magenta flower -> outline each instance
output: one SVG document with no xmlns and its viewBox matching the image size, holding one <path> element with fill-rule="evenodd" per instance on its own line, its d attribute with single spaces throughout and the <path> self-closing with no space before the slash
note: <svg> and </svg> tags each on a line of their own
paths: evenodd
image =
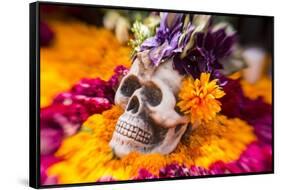
<svg viewBox="0 0 281 190">
<path fill-rule="evenodd" d="M 159 171 L 159 177 L 164 178 L 178 177 L 191 176 L 199 176 L 208 175 L 210 174 L 208 170 L 204 168 L 196 166 L 192 166 L 189 168 L 188 168 L 184 165 L 175 164 L 171 164 L 166 166 Z"/>
<path fill-rule="evenodd" d="M 147 170 L 142 168 L 142 170 L 141 168 L 138 172 L 138 176 L 135 177 L 134 180 L 138 180 L 149 179 L 153 179 L 158 178 L 158 177 L 154 175 Z"/>
<path fill-rule="evenodd" d="M 221 174 L 238 173 L 236 174 L 251 172 L 262 172 L 271 171 L 272 169 L 272 152 L 271 145 L 262 145 L 262 144 L 258 142 L 253 142 L 255 143 L 250 144 L 244 152 L 243 152 L 238 160 L 233 162 L 227 163 L 220 161 L 213 163 L 209 168 L 210 173 L 213 174 Z"/>
<path fill-rule="evenodd" d="M 47 169 L 52 165 L 61 160 L 53 156 L 41 156 L 40 159 L 40 184 L 43 185 L 52 185 L 57 184 L 57 177 L 55 176 L 49 176 L 47 173 Z"/>
<path fill-rule="evenodd" d="M 54 104 L 50 106 L 42 109 L 41 108 L 40 117 L 40 132 L 41 140 L 40 149 L 41 155 L 47 155 L 52 153 L 56 151 L 60 145 L 63 137 L 66 136 L 72 135 L 77 132 L 83 122 L 87 119 L 89 115 L 84 107 L 78 104 L 65 105 L 59 104 Z"/>
<path fill-rule="evenodd" d="M 42 46 L 46 46 L 50 44 L 54 38 L 54 33 L 51 28 L 50 28 L 46 22 L 42 21 L 40 21 L 40 45 Z"/>
<path fill-rule="evenodd" d="M 116 75 L 111 78 L 108 82 L 102 80 L 98 78 L 94 79 L 82 79 L 78 84 L 74 85 L 69 92 L 59 94 L 54 100 L 52 105 L 41 109 L 40 117 L 41 135 L 41 154 L 46 155 L 51 154 L 57 150 L 61 142 L 63 137 L 75 134 L 80 128 L 82 124 L 90 115 L 103 112 L 111 107 L 111 102 L 113 102 L 114 92 L 113 87 L 127 71 L 125 67 L 120 66 L 115 69 Z M 111 101 L 110 103 L 109 98 Z"/>
<path fill-rule="evenodd" d="M 264 116 L 256 119 L 257 120 L 252 121 L 253 125 L 255 128 L 255 132 L 259 140 L 265 144 L 267 144 L 271 145 L 272 143 L 272 120 L 272 114 L 269 112 L 267 112 Z"/>
<path fill-rule="evenodd" d="M 90 97 L 83 95 L 77 95 L 70 93 L 62 93 L 55 97 L 53 104 L 62 104 L 67 105 L 74 104 L 78 104 L 84 107 L 89 115 L 90 115 L 103 112 L 105 110 L 109 109 L 111 106 L 111 104 L 108 99 L 100 97 Z"/>
<path fill-rule="evenodd" d="M 106 98 L 112 102 L 113 102 L 115 92 L 109 84 L 109 83 L 105 81 L 100 79 L 101 78 L 87 79 L 86 78 L 81 80 L 80 81 L 78 84 L 74 85 L 70 91 L 70 93 L 77 95 L 82 95 L 90 97 L 101 97 Z"/>
<path fill-rule="evenodd" d="M 206 169 L 202 167 L 195 166 L 191 166 L 188 170 L 189 176 L 199 176 L 210 175 L 210 172 Z"/>
<path fill-rule="evenodd" d="M 59 104 L 54 104 L 50 106 L 45 108 L 42 108 L 41 111 L 40 115 L 41 121 L 41 128 L 47 127 L 52 128 L 59 129 L 57 128 L 62 128 L 64 132 L 64 134 L 69 135 L 71 135 L 75 133 L 83 122 L 87 119 L 89 115 L 86 110 L 82 105 L 78 104 L 65 105 Z"/>
<path fill-rule="evenodd" d="M 248 148 L 241 156 L 237 163 L 243 170 L 245 172 L 262 172 L 271 171 L 272 169 L 271 159 L 272 157 L 272 151 L 271 146 L 266 145 L 264 146 L 258 143 L 252 143 Z"/>
<path fill-rule="evenodd" d="M 261 98 L 255 99 L 257 100 L 252 100 L 244 96 L 242 88 L 240 84 L 239 80 L 234 80 L 228 79 L 226 84 L 223 88 L 226 95 L 220 99 L 222 105 L 222 109 L 221 113 L 231 118 L 237 117 L 242 119 L 246 121 L 255 128 L 255 132 L 260 142 L 267 144 L 272 144 L 272 105 L 265 103 Z"/>
<path fill-rule="evenodd" d="M 159 177 L 162 178 L 168 178 L 175 177 L 188 176 L 189 172 L 188 174 L 188 169 L 183 165 L 173 164 L 169 164 L 171 165 L 168 165 L 163 168 L 159 171 Z"/>
<path fill-rule="evenodd" d="M 43 127 L 42 129 L 41 127 L 40 134 L 41 138 L 40 139 L 40 149 L 41 155 L 48 155 L 53 153 L 58 149 L 61 144 L 61 143 L 63 136 L 63 131 L 61 128 L 57 128 Z"/>
<path fill-rule="evenodd" d="M 118 65 L 120 66 L 115 67 L 114 72 L 114 74 L 108 81 L 109 84 L 114 91 L 115 93 L 117 89 L 121 80 L 128 72 L 129 71 L 128 68 L 127 68 L 122 65 Z"/>
</svg>

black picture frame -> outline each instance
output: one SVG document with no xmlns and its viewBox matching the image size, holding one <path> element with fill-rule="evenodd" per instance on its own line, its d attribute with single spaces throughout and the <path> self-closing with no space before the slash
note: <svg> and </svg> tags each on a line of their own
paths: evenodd
<svg viewBox="0 0 281 190">
<path fill-rule="evenodd" d="M 266 174 L 274 174 L 274 127 L 275 129 L 274 120 L 274 16 L 255 15 L 224 13 L 181 10 L 173 10 L 150 8 L 117 6 L 84 4 L 74 3 L 48 2 L 46 1 L 42 2 L 38 1 L 29 4 L 29 42 L 30 46 L 29 49 L 30 55 L 29 73 L 30 71 L 29 80 L 29 130 L 29 183 L 30 187 L 37 188 L 71 187 L 76 186 L 99 185 L 111 184 L 132 183 L 159 181 L 174 180 L 195 179 L 219 177 L 227 177 L 251 175 Z M 269 19 L 272 23 L 271 35 L 272 39 L 271 38 L 272 43 L 269 49 L 272 55 L 272 110 L 273 115 L 272 143 L 272 170 L 267 172 L 232 174 L 214 175 L 210 175 L 190 177 L 163 178 L 159 179 L 133 180 L 104 182 L 79 183 L 56 185 L 40 185 L 40 42 L 39 33 L 40 11 L 40 5 L 72 6 L 118 9 L 133 10 L 158 11 L 173 12 L 216 15 L 227 16 L 235 16 L 251 18 L 260 18 Z"/>
</svg>

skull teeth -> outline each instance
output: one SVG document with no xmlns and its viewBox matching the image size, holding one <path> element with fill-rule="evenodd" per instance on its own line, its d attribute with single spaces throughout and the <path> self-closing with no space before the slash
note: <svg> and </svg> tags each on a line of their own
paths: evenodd
<svg viewBox="0 0 281 190">
<path fill-rule="evenodd" d="M 129 138 L 133 139 L 137 141 L 145 144 L 149 144 L 150 140 L 152 136 L 151 134 L 141 129 L 140 128 L 128 123 L 124 121 L 121 121 L 119 120 L 116 126 L 116 132 L 125 136 Z"/>
</svg>

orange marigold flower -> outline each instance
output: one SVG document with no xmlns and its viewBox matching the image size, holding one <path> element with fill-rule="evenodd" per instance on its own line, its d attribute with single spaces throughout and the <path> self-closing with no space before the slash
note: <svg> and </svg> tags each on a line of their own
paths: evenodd
<svg viewBox="0 0 281 190">
<path fill-rule="evenodd" d="M 267 77 L 262 77 L 262 78 L 258 80 L 255 84 L 252 84 L 248 82 L 245 80 L 241 80 L 241 83 L 243 91 L 245 96 L 253 100 L 258 99 L 256 98 L 262 97 L 262 98 L 266 103 L 271 104 L 272 104 L 272 83 L 271 78 Z"/>
<path fill-rule="evenodd" d="M 40 82 L 41 86 L 40 93 L 41 93 L 40 100 L 41 107 L 48 106 L 53 100 L 56 95 L 64 91 L 69 90 L 72 86 L 83 78 L 95 78 L 99 77 L 103 80 L 108 80 L 114 73 L 114 68 L 118 65 L 129 67 L 131 63 L 130 58 L 130 47 L 120 44 L 111 31 L 103 28 L 98 28 L 92 25 L 88 25 L 78 21 L 71 21 L 67 22 L 54 19 L 48 19 L 47 24 L 51 27 L 55 34 L 55 38 L 50 46 L 40 48 L 40 75 L 41 77 Z"/>
<path fill-rule="evenodd" d="M 212 164 L 218 161 L 228 163 L 237 160 L 250 143 L 256 141 L 256 137 L 254 132 L 254 128 L 238 118 L 230 119 L 223 115 L 219 115 L 214 119 L 208 123 L 204 123 L 195 129 L 191 131 L 189 138 L 182 138 L 176 149 L 168 155 L 162 155 L 157 153 L 147 154 L 142 154 L 137 152 L 133 152 L 121 158 L 115 157 L 109 145 L 110 140 L 119 116 L 123 113 L 122 109 L 116 106 L 112 106 L 112 108 L 100 114 L 94 114 L 84 123 L 82 129 L 76 134 L 64 139 L 60 148 L 54 155 L 62 160 L 48 168 L 48 175 L 57 177 L 59 184 L 81 183 L 92 182 L 96 181 L 104 177 L 111 177 L 117 180 L 128 180 L 132 179 L 138 175 L 140 169 L 145 169 L 154 175 L 159 175 L 159 170 L 167 165 L 175 163 L 182 164 L 188 167 L 195 165 L 207 169 Z"/>
<path fill-rule="evenodd" d="M 194 80 L 191 76 L 183 81 L 182 86 L 178 95 L 180 100 L 178 104 L 177 104 L 182 112 L 188 115 L 190 115 L 191 123 L 196 123 L 200 124 L 203 122 L 207 122 L 213 119 L 216 115 L 221 109 L 221 103 L 216 99 L 223 97 L 225 94 L 221 88 L 217 84 L 217 79 L 210 81 L 210 73 L 202 73 L 200 77 L 200 81 L 199 79 Z"/>
</svg>

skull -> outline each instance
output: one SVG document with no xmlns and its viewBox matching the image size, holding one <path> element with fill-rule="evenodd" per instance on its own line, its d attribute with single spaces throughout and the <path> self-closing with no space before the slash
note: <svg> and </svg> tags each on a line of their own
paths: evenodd
<svg viewBox="0 0 281 190">
<path fill-rule="evenodd" d="M 115 104 L 121 106 L 125 111 L 119 118 L 114 131 L 110 144 L 115 154 L 119 157 L 126 155 L 132 151 L 137 151 L 143 153 L 155 153 L 168 154 L 173 151 L 176 147 L 187 128 L 189 123 L 187 118 L 179 113 L 176 106 L 177 98 L 176 96 L 179 90 L 183 76 L 173 69 L 172 59 L 164 61 L 157 67 L 151 65 L 147 52 L 140 52 L 137 55 L 127 75 L 121 81 L 115 96 Z"/>
</svg>

